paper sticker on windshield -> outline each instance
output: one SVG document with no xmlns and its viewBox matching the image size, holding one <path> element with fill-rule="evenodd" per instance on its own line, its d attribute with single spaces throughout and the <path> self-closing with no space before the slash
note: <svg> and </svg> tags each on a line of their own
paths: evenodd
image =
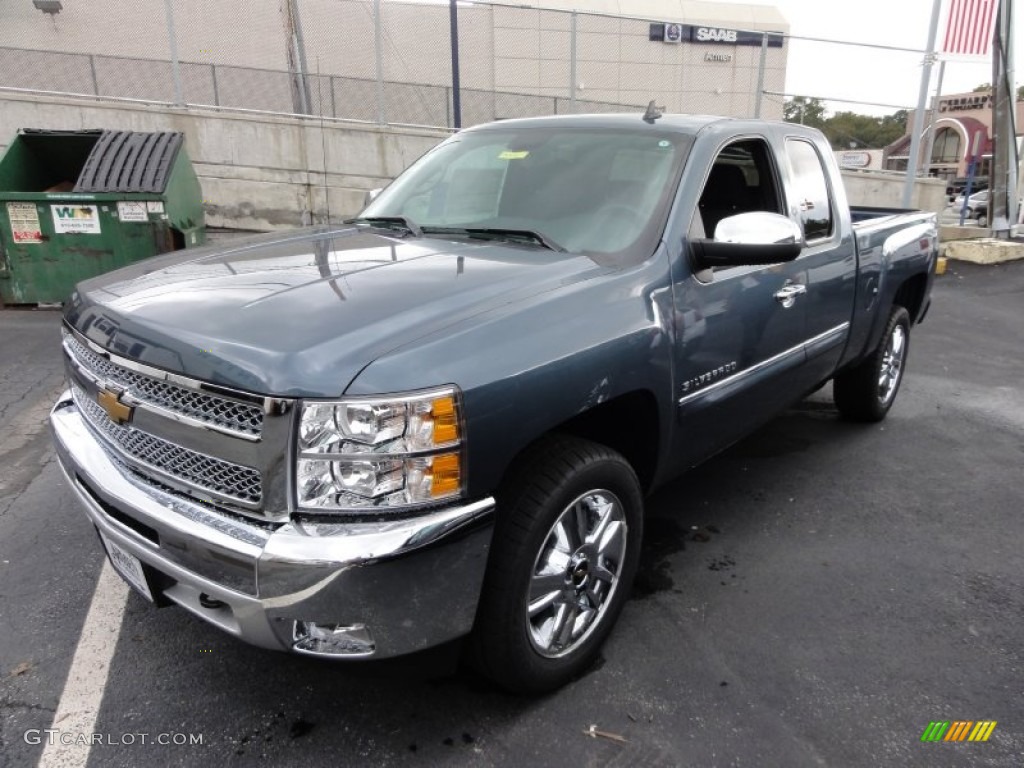
<svg viewBox="0 0 1024 768">
<path fill-rule="evenodd" d="M 667 140 L 663 140 L 659 141 L 658 146 L 662 148 L 665 148 L 670 146 L 671 142 Z"/>
<path fill-rule="evenodd" d="M 528 151 L 516 151 L 506 150 L 499 155 L 499 159 L 508 160 L 516 160 L 525 158 L 531 153 Z"/>
</svg>

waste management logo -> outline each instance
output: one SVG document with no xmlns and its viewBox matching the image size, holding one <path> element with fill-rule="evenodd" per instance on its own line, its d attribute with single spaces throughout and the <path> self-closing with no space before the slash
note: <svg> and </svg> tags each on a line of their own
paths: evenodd
<svg viewBox="0 0 1024 768">
<path fill-rule="evenodd" d="M 54 223 L 54 229 L 56 233 L 77 233 L 98 234 L 102 231 L 97 207 L 93 205 L 61 204 L 51 206 Z"/>
<path fill-rule="evenodd" d="M 996 721 L 933 721 L 928 724 L 920 738 L 921 742 L 936 742 L 940 741 L 955 742 L 961 742 L 965 741 L 976 742 L 988 741 L 997 723 Z"/>
</svg>

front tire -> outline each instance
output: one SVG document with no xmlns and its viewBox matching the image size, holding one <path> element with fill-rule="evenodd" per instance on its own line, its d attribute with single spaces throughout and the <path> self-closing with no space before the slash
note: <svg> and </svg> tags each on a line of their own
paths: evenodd
<svg viewBox="0 0 1024 768">
<path fill-rule="evenodd" d="M 620 454 L 602 445 L 570 436 L 557 436 L 538 442 L 511 473 L 498 496 L 498 519 L 472 641 L 474 658 L 481 672 L 509 691 L 535 693 L 558 688 L 584 672 L 593 662 L 626 602 L 638 564 L 642 529 L 642 493 L 634 471 Z"/>
<path fill-rule="evenodd" d="M 861 422 L 878 422 L 885 418 L 894 401 L 902 380 L 908 352 L 910 325 L 910 316 L 905 308 L 896 305 L 892 311 L 884 332 L 877 348 L 860 364 L 836 376 L 834 380 L 834 401 L 841 416 L 847 420 Z"/>
</svg>

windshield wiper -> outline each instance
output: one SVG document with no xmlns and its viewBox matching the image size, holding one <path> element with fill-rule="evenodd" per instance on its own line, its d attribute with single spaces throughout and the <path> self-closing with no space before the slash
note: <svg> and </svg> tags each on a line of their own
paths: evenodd
<svg viewBox="0 0 1024 768">
<path fill-rule="evenodd" d="M 453 234 L 482 239 L 497 239 L 512 242 L 529 242 L 557 252 L 565 252 L 566 249 L 542 233 L 533 230 L 517 229 L 468 227 L 470 228 L 442 227 L 432 227 L 428 226 L 422 230 L 428 234 Z"/>
<path fill-rule="evenodd" d="M 423 231 L 417 224 L 406 217 L 402 216 L 372 216 L 368 217 L 358 217 L 346 220 L 342 223 L 349 224 L 365 223 L 375 227 L 391 229 L 400 228 L 405 230 L 416 237 L 422 237 Z"/>
</svg>

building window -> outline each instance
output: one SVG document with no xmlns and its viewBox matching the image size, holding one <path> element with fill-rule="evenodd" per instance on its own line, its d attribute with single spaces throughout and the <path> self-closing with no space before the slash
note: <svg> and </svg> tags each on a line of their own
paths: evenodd
<svg viewBox="0 0 1024 768">
<path fill-rule="evenodd" d="M 946 127 L 940 129 L 936 134 L 931 157 L 931 164 L 957 164 L 961 158 L 959 133 L 954 129 Z"/>
</svg>

